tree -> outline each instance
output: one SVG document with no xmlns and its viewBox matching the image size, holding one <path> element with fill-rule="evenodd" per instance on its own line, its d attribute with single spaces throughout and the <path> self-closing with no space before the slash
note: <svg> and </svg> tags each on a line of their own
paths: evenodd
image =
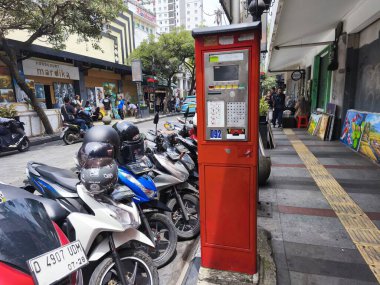
<svg viewBox="0 0 380 285">
<path fill-rule="evenodd" d="M 270 90 L 272 87 L 276 87 L 276 77 L 274 76 L 265 76 L 265 78 L 262 82 L 263 93 L 265 91 L 266 91 Z"/>
<path fill-rule="evenodd" d="M 157 40 L 152 34 L 148 39 L 143 41 L 139 47 L 131 54 L 131 59 L 141 59 L 144 71 L 161 77 L 167 81 L 167 87 L 171 87 L 174 75 L 179 72 L 182 65 L 193 70 L 193 80 L 195 80 L 195 65 L 190 67 L 194 60 L 194 41 L 189 31 L 187 31 L 182 28 L 178 28 L 166 34 L 162 34 Z"/>
<path fill-rule="evenodd" d="M 2 52 L 0 52 L 0 59 L 9 69 L 10 73 L 20 87 L 26 93 L 29 102 L 40 118 L 45 128 L 46 133 L 52 134 L 53 130 L 49 121 L 43 109 L 39 106 L 34 93 L 28 86 L 18 70 L 18 62 L 23 60 L 15 51 L 7 37 L 10 32 L 17 30 L 27 31 L 29 38 L 22 43 L 21 49 L 26 49 L 38 39 L 42 38 L 56 49 L 61 49 L 65 48 L 65 42 L 71 34 L 76 34 L 82 41 L 91 42 L 93 47 L 97 49 L 101 48 L 97 43 L 101 36 L 105 24 L 113 20 L 125 9 L 122 0 L 11 0 L 0 0 L 0 47 Z"/>
</svg>

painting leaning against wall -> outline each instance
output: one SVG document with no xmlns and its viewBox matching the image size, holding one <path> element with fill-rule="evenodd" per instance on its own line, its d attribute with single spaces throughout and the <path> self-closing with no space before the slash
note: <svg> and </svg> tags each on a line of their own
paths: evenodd
<svg viewBox="0 0 380 285">
<path fill-rule="evenodd" d="M 368 113 L 365 120 L 362 124 L 362 134 L 360 143 L 359 152 L 367 156 L 371 159 L 380 164 L 380 114 L 376 113 Z"/>
</svg>

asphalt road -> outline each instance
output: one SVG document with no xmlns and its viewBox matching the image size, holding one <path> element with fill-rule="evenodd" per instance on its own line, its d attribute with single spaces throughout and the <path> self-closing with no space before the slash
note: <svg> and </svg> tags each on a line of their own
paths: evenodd
<svg viewBox="0 0 380 285">
<path fill-rule="evenodd" d="M 68 146 L 60 140 L 52 142 L 31 147 L 29 151 L 22 153 L 17 151 L 0 155 L 0 182 L 2 182 L 16 186 L 23 186 L 26 178 L 25 169 L 28 161 L 34 161 L 44 163 L 53 166 L 68 169 L 74 168 L 75 164 L 73 158 L 80 147 L 81 143 Z M 177 253 L 175 258 L 170 264 L 159 270 L 160 278 L 160 284 L 165 285 L 172 285 L 176 284 L 182 270 L 185 261 L 190 251 L 194 241 L 183 241 L 178 243 L 177 248 Z M 154 125 L 152 121 L 148 121 L 137 125 L 142 133 L 154 128 Z M 159 123 L 158 128 L 163 130 L 163 125 L 165 121 L 173 121 L 177 119 L 174 116 L 169 118 L 163 118 Z"/>
</svg>

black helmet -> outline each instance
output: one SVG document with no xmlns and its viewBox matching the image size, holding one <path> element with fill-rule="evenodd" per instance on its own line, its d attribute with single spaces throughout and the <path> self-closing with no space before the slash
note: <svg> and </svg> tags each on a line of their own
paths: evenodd
<svg viewBox="0 0 380 285">
<path fill-rule="evenodd" d="M 114 148 L 114 154 L 117 158 L 120 147 L 120 141 L 118 133 L 112 128 L 110 126 L 100 125 L 102 126 L 97 126 L 93 127 L 85 134 L 82 146 L 83 146 L 88 143 L 93 142 L 106 143 L 111 144 Z"/>
<path fill-rule="evenodd" d="M 135 162 L 140 156 L 144 155 L 144 142 L 143 138 L 140 134 L 138 127 L 132 123 L 125 121 L 120 121 L 113 125 L 113 127 L 117 132 L 119 136 L 121 145 L 120 154 L 118 158 L 119 163 L 126 164 L 131 162 Z"/>
<path fill-rule="evenodd" d="M 99 194 L 111 189 L 116 183 L 118 179 L 118 167 L 114 159 L 114 148 L 111 144 L 105 143 L 89 142 L 81 147 L 78 153 L 78 160 L 81 168 L 80 171 L 80 181 L 87 190 L 94 194 Z"/>
<path fill-rule="evenodd" d="M 117 132 L 119 136 L 120 140 L 121 143 L 125 142 L 129 142 L 132 143 L 137 141 L 141 138 L 140 133 L 138 127 L 132 123 L 127 121 L 121 121 L 114 124 L 113 127 Z"/>
</svg>

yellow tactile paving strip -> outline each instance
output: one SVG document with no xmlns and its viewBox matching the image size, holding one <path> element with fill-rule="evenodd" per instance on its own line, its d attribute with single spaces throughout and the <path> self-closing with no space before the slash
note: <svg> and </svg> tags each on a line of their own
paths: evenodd
<svg viewBox="0 0 380 285">
<path fill-rule="evenodd" d="M 342 224 L 356 246 L 380 284 L 380 231 L 376 226 L 357 204 L 355 203 L 342 187 L 312 153 L 295 134 L 291 129 L 284 129 L 284 132 L 288 137 L 294 148 L 305 165 L 319 188 L 340 220 Z"/>
</svg>

